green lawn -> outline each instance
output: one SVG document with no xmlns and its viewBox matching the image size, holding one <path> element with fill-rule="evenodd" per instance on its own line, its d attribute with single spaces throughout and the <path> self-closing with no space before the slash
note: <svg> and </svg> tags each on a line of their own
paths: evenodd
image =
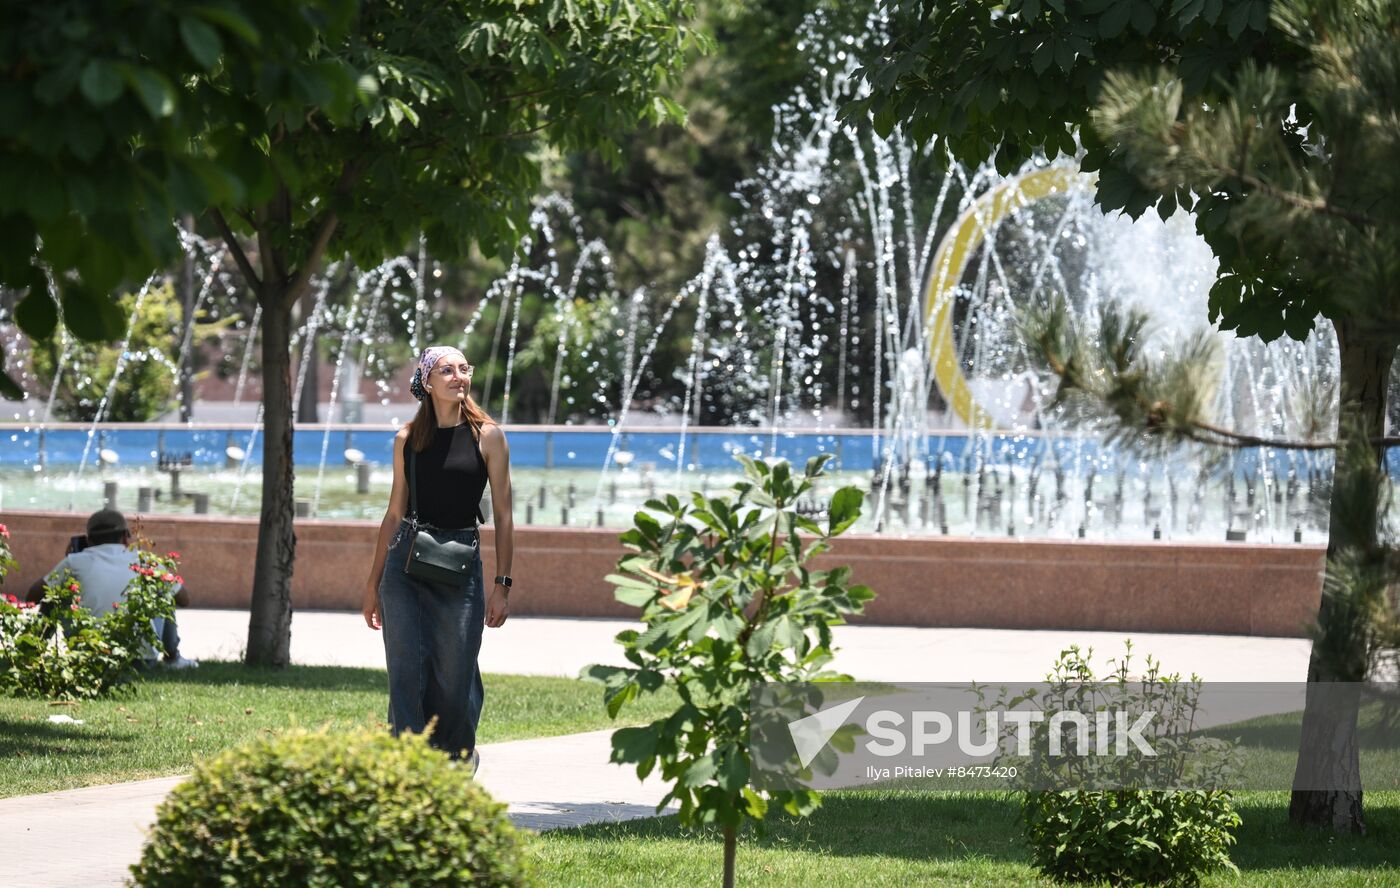
<svg viewBox="0 0 1400 888">
<path fill-rule="evenodd" d="M 740 885 L 905 886 L 1015 886 L 1051 883 L 1037 879 L 1020 839 L 1016 804 L 1009 796 L 988 794 L 845 791 L 826 793 L 822 807 L 807 821 L 770 817 L 766 835 L 741 837 L 736 874 Z M 1400 884 L 1400 792 L 1366 793 L 1369 835 L 1357 838 L 1298 832 L 1286 826 L 1287 793 L 1240 793 L 1236 801 L 1244 822 L 1232 856 L 1242 875 L 1223 873 L 1210 877 L 1205 884 L 1293 888 L 1308 886 L 1392 886 Z M 532 838 L 532 846 L 541 863 L 541 884 L 578 888 L 628 886 L 692 888 L 697 883 L 718 883 L 723 854 L 718 834 L 695 835 L 682 830 L 673 817 L 548 832 Z"/>
<path fill-rule="evenodd" d="M 195 762 L 252 737 L 290 727 L 385 725 L 387 698 L 386 673 L 382 670 L 327 667 L 294 667 L 284 670 L 251 669 L 240 664 L 205 662 L 197 669 L 178 672 L 154 671 L 128 697 L 58 706 L 41 701 L 0 699 L 0 797 L 186 773 Z M 603 710 L 601 685 L 571 679 L 487 674 L 485 707 L 479 740 L 484 743 L 616 727 Z M 627 723 L 642 723 L 670 712 L 678 702 L 672 693 L 649 695 L 629 706 Z M 84 721 L 82 726 L 50 724 L 47 717 L 61 712 Z"/>
<path fill-rule="evenodd" d="M 204 663 L 197 671 L 152 673 L 125 699 L 57 706 L 38 701 L 0 699 L 0 797 L 187 772 L 194 762 L 248 738 L 290 727 L 383 725 L 387 694 L 383 670 L 311 667 L 274 671 L 227 663 Z M 739 883 L 778 886 L 808 882 L 826 886 L 984 885 L 1017 886 L 1038 883 L 1022 843 L 1013 798 L 1003 794 L 864 791 L 829 792 L 821 809 L 808 820 L 771 816 L 766 834 L 747 833 L 740 841 Z M 1206 885 L 1285 886 L 1390 886 L 1400 884 L 1400 792 L 1367 792 L 1368 836 L 1359 838 L 1297 832 L 1286 826 L 1287 793 L 1238 793 L 1244 825 L 1232 855 L 1243 874 L 1212 876 Z M 532 853 L 540 860 L 541 885 L 665 888 L 718 880 L 722 854 L 718 834 L 690 834 L 671 817 L 548 832 L 531 838 Z M 489 742 L 615 727 L 602 711 L 600 687 L 572 679 L 489 675 L 481 740 Z M 630 724 L 661 716 L 675 705 L 674 694 L 645 695 L 629 707 Z M 48 715 L 64 712 L 86 723 L 80 726 L 49 724 Z"/>
</svg>

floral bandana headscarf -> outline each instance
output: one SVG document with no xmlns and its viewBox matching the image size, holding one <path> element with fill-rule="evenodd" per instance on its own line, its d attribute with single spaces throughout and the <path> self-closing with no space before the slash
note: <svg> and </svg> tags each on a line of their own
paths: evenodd
<svg viewBox="0 0 1400 888">
<path fill-rule="evenodd" d="M 429 396 L 424 387 L 424 380 L 428 379 L 433 368 L 438 361 L 448 355 L 455 355 L 466 360 L 458 348 L 446 346 L 435 346 L 423 350 L 420 356 L 419 365 L 410 384 L 410 392 L 420 401 L 426 400 Z"/>
</svg>

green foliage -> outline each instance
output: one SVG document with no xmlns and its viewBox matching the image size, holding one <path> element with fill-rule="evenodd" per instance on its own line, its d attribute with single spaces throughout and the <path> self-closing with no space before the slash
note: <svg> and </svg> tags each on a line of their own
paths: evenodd
<svg viewBox="0 0 1400 888">
<path fill-rule="evenodd" d="M 667 94 L 686 109 L 685 119 L 639 130 L 623 137 L 619 164 L 579 154 L 567 156 L 548 176 L 548 187 L 567 193 L 584 221 L 609 246 L 617 265 L 618 285 L 624 293 L 646 285 L 660 298 L 678 289 L 701 268 L 708 239 L 742 210 L 732 194 L 736 184 L 754 175 L 769 148 L 774 128 L 774 103 L 788 99 L 797 87 L 816 85 L 809 49 L 799 49 L 803 19 L 819 8 L 841 17 L 843 33 L 859 33 L 870 2 L 835 3 L 830 0 L 704 0 L 696 3 L 696 29 L 708 39 L 689 54 L 684 72 Z M 657 355 L 662 367 L 669 363 L 666 355 Z"/>
<path fill-rule="evenodd" d="M 1161 674 L 1160 664 L 1149 655 L 1141 675 L 1130 676 L 1131 642 L 1105 682 L 1096 682 L 1090 663 L 1091 654 L 1073 645 L 1058 656 L 1043 693 L 996 700 L 996 708 L 1014 708 L 1028 702 L 1047 712 L 1075 711 L 1086 715 L 1090 747 L 1098 743 L 1096 712 L 1105 710 L 1125 712 L 1130 723 L 1143 713 L 1155 713 L 1145 737 L 1154 755 L 1103 756 L 1072 754 L 1014 759 L 1019 781 L 1028 786 L 1081 786 L 1075 790 L 1025 792 L 1021 812 L 1034 865 L 1045 875 L 1060 882 L 1106 882 L 1110 884 L 1197 885 L 1203 874 L 1218 869 L 1236 870 L 1228 855 L 1240 822 L 1230 791 L 1208 788 L 1224 784 L 1236 763 L 1221 741 L 1193 735 L 1202 681 Z M 1032 722 L 1031 749 L 1050 750 L 1048 721 Z"/>
<path fill-rule="evenodd" d="M 1060 882 L 1104 882 L 1114 885 L 1199 885 L 1203 874 L 1219 869 L 1238 870 L 1229 860 L 1228 849 L 1234 843 L 1233 831 L 1242 823 L 1227 792 L 1216 790 L 1163 791 L 1115 790 L 1027 794 L 1022 812 L 1034 866 L 1047 877 Z"/>
<path fill-rule="evenodd" d="M 35 343 L 32 360 L 36 378 L 50 385 L 61 365 L 62 373 L 52 397 L 55 417 L 68 421 L 89 422 L 95 419 L 115 373 L 121 371 L 102 418 L 111 422 L 137 422 L 153 420 L 170 408 L 177 393 L 177 369 L 181 308 L 171 285 L 152 286 L 142 298 L 139 311 L 130 323 L 130 337 L 125 345 L 70 341 L 65 344 L 59 336 Z M 128 293 L 117 302 L 128 319 L 136 307 L 136 294 Z"/>
<path fill-rule="evenodd" d="M 684 0 L 644 0 L 619 9 L 604 0 L 557 1 L 521 5 L 501 0 L 402 1 L 365 4 L 346 38 L 325 40 L 323 64 L 354 74 L 353 96 L 322 89 L 308 98 L 297 119 L 275 118 L 256 132 L 209 143 L 217 155 L 247 159 L 247 173 L 255 182 L 240 199 L 216 203 L 236 232 L 259 235 L 262 270 L 254 284 L 273 296 L 294 299 L 323 252 L 348 253 L 363 267 L 371 267 L 424 232 L 431 255 L 446 260 L 467 256 L 474 244 L 489 253 L 510 254 L 521 232 L 540 179 L 539 153 L 545 144 L 564 151 L 596 150 L 615 157 L 618 136 L 642 123 L 680 118 L 680 109 L 658 97 L 658 88 L 676 74 L 694 36 L 680 23 L 691 10 Z"/>
<path fill-rule="evenodd" d="M 1151 327 L 1147 313 L 1108 305 L 1097 317 L 1078 320 L 1077 329 L 1069 323 L 1069 309 L 1063 297 L 1055 296 L 1045 306 L 1024 308 L 1018 319 L 1019 334 L 1030 347 L 1027 354 L 1059 379 L 1053 403 L 1070 406 L 1069 419 L 1085 425 L 1102 419 L 1109 440 L 1146 451 L 1167 452 L 1184 442 L 1230 446 L 1249 438 L 1212 424 L 1211 405 L 1219 383 L 1221 360 L 1219 342 L 1208 329 L 1201 329 L 1169 350 L 1150 348 Z"/>
<path fill-rule="evenodd" d="M 1272 6 L 1272 51 L 1259 63 L 1248 61 L 1217 82 L 1214 102 L 1194 101 L 1190 80 L 1181 69 L 1109 72 L 1092 116 L 1094 128 L 1115 146 L 1115 157 L 1154 187 L 1186 189 L 1200 197 L 1197 223 L 1223 264 L 1209 301 L 1212 320 L 1243 335 L 1305 337 L 1319 312 L 1334 320 L 1342 352 L 1338 390 L 1328 393 L 1341 410 L 1307 407 L 1293 441 L 1269 441 L 1212 426 L 1201 410 L 1210 375 L 1199 349 L 1148 362 L 1129 328 L 1119 326 L 1120 365 L 1106 358 L 1115 337 L 1103 335 L 1098 353 L 1068 335 L 1062 303 L 1026 317 L 1022 330 L 1061 380 L 1060 395 L 1085 394 L 1120 424 L 1119 435 L 1130 439 L 1145 431 L 1160 441 L 1184 439 L 1236 446 L 1257 444 L 1338 449 L 1329 535 L 1332 544 L 1313 651 L 1315 665 L 1338 680 L 1360 681 L 1395 634 L 1400 607 L 1389 592 L 1395 568 L 1382 543 L 1389 486 L 1373 448 L 1384 431 L 1388 377 L 1400 332 L 1400 134 L 1391 123 L 1400 76 L 1395 34 L 1400 27 L 1400 2 L 1389 0 L 1346 5 L 1319 0 L 1282 0 Z M 1336 412 L 1340 441 L 1325 441 Z"/>
<path fill-rule="evenodd" d="M 1219 81 L 1217 98 L 1206 106 L 1195 100 L 1181 70 L 1120 72 L 1107 77 L 1094 117 L 1094 128 L 1114 145 L 1117 159 L 1152 187 L 1192 192 L 1203 197 L 1197 225 L 1222 263 L 1210 299 L 1211 319 L 1244 335 L 1306 337 L 1317 314 L 1353 324 L 1366 335 L 1383 335 L 1392 350 L 1400 337 L 1400 209 L 1400 134 L 1390 122 L 1400 81 L 1395 32 L 1400 26 L 1400 3 L 1388 0 L 1345 5 L 1325 0 L 1281 0 L 1272 5 L 1275 49 L 1260 60 L 1246 62 Z"/>
<path fill-rule="evenodd" d="M 3 585 L 6 575 L 16 567 L 18 562 L 14 559 L 10 544 L 10 534 L 6 525 L 0 523 L 0 585 Z"/>
<path fill-rule="evenodd" d="M 172 218 L 226 201 L 237 201 L 258 183 L 248 174 L 247 153 L 224 151 L 240 133 L 261 132 L 268 121 L 302 120 L 308 95 L 334 82 L 354 83 L 344 73 L 310 57 L 319 41 L 342 32 L 355 5 L 347 0 L 233 0 L 180 6 L 59 0 L 42 4 L 6 2 L 0 42 L 0 111 L 8 133 L 0 148 L 0 285 L 28 292 L 14 315 L 18 325 L 33 339 L 47 339 L 61 319 L 80 340 L 101 340 L 119 337 L 125 318 L 108 292 L 140 280 L 179 255 Z M 5 397 L 22 397 L 12 380 L 0 376 Z M 57 287 L 57 302 L 50 294 L 49 277 Z"/>
<path fill-rule="evenodd" d="M 161 645 L 151 620 L 173 616 L 172 588 L 180 584 L 174 555 L 162 556 L 143 550 L 133 570 L 136 574 L 112 613 L 96 614 L 82 606 L 80 586 L 69 571 L 47 587 L 41 603 L 22 602 L 12 595 L 0 602 L 0 692 L 12 696 L 58 699 L 81 699 L 103 697 L 126 688 L 136 673 L 137 664 Z"/>
<path fill-rule="evenodd" d="M 939 4 L 910 0 L 891 0 L 888 43 L 862 73 L 872 92 L 844 110 L 847 117 L 870 114 L 882 134 L 901 123 L 921 143 L 937 135 L 960 161 L 976 165 L 995 153 L 1000 170 L 1011 171 L 1038 148 L 1050 156 L 1076 154 L 1075 131 L 1086 124 L 1107 72 L 1170 63 L 1180 68 L 1192 95 L 1208 94 L 1215 78 L 1269 45 L 1268 0 L 1093 0 L 1071 3 L 1055 0 Z M 1110 161 L 1108 147 L 1084 130 L 1087 169 L 1104 169 L 1099 197 L 1106 209 L 1128 208 L 1135 216 L 1161 197 L 1144 191 Z"/>
<path fill-rule="evenodd" d="M 1094 0 L 1078 3 L 1041 0 L 931 4 L 915 0 L 893 0 L 889 40 L 878 60 L 862 70 L 872 92 L 843 110 L 848 117 L 871 114 L 878 130 L 886 133 L 898 124 L 921 142 L 936 136 L 958 161 L 976 165 L 995 153 L 998 169 L 1008 173 L 1038 150 L 1049 157 L 1082 155 L 1082 168 L 1098 172 L 1097 203 L 1106 211 L 1122 209 L 1135 218 L 1152 206 L 1165 218 L 1179 207 L 1199 212 L 1199 229 L 1221 262 L 1212 308 L 1223 327 L 1269 339 L 1284 333 L 1306 335 L 1319 308 L 1290 286 L 1291 305 L 1276 296 L 1295 265 L 1285 253 L 1263 250 L 1237 239 L 1219 224 L 1233 214 L 1234 204 L 1218 190 L 1145 170 L 1125 144 L 1125 130 L 1104 126 L 1094 111 L 1113 97 L 1115 77 L 1152 77 L 1165 68 L 1187 106 L 1217 118 L 1222 100 L 1231 94 L 1231 80 L 1260 58 L 1298 69 L 1303 55 L 1270 18 L 1270 0 Z M 1281 133 L 1290 141 L 1289 164 L 1307 161 L 1296 134 L 1306 117 L 1287 124 L 1287 101 L 1283 113 L 1258 129 L 1271 140 Z M 1231 295 L 1260 297 L 1255 308 L 1233 312 Z"/>
<path fill-rule="evenodd" d="M 850 568 L 813 569 L 811 559 L 829 550 L 831 539 L 847 530 L 859 516 L 862 493 L 854 487 L 841 488 L 830 499 L 824 524 L 796 512 L 797 499 L 812 489 L 830 456 L 814 457 L 800 476 L 784 460 L 770 464 L 740 456 L 746 479 L 734 485 L 735 496 L 708 497 L 695 492 L 687 504 L 675 496 L 649 501 L 620 539 L 632 553 L 619 560 L 619 574 L 609 575 L 619 601 L 640 608 L 644 631 L 626 630 L 616 637 L 632 667 L 590 666 L 581 675 L 605 684 L 604 703 L 614 717 L 641 694 L 673 686 L 683 703 L 671 716 L 614 732 L 612 761 L 635 765 L 640 779 L 656 770 L 672 786 L 663 802 L 680 801 L 679 816 L 686 825 L 714 824 L 734 831 L 747 819 L 761 822 L 771 803 L 804 817 L 820 803 L 813 790 L 756 790 L 750 786 L 750 693 L 758 683 L 844 679 L 823 669 L 831 658 L 831 626 L 860 611 L 874 593 L 865 586 L 849 584 Z"/>
<path fill-rule="evenodd" d="M 423 230 L 436 257 L 463 257 L 475 242 L 496 253 L 512 250 L 539 181 L 540 148 L 615 153 L 618 136 L 641 123 L 682 119 L 679 107 L 659 95 L 659 87 L 675 75 L 696 37 L 680 23 L 692 8 L 686 0 L 643 0 L 620 7 L 605 0 L 557 0 L 523 5 L 495 0 L 353 4 L 344 0 L 310 0 L 292 5 L 247 0 L 197 6 L 179 14 L 158 6 L 139 11 L 70 1 L 9 15 L 1 43 L 0 114 L 23 124 L 0 156 L 0 283 L 30 291 L 16 311 L 16 322 L 35 340 L 52 334 L 60 313 L 46 286 L 44 269 L 52 269 L 69 328 L 82 339 L 109 339 L 120 334 L 123 315 L 104 293 L 170 261 L 175 254 L 174 215 L 219 208 L 218 223 L 258 237 L 262 274 L 239 262 L 252 285 L 287 311 L 328 247 L 371 267 Z"/>
<path fill-rule="evenodd" d="M 250 742 L 199 764 L 190 779 L 175 788 L 159 808 L 153 832 L 132 872 L 135 884 L 148 888 L 197 885 L 296 886 L 390 885 L 401 886 L 475 885 L 512 886 L 529 884 L 530 868 L 521 839 L 507 817 L 506 809 L 473 780 L 466 765 L 430 748 L 422 736 L 409 734 L 395 739 L 382 731 L 322 732 L 298 731 Z"/>
</svg>

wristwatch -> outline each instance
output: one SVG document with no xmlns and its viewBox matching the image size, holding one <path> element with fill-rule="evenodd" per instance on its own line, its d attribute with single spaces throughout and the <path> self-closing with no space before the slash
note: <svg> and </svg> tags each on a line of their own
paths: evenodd
<svg viewBox="0 0 1400 888">
<path fill-rule="evenodd" d="M 501 576 L 499 575 L 494 578 L 494 582 L 507 588 L 509 590 L 512 585 L 512 578 L 508 576 Z"/>
</svg>

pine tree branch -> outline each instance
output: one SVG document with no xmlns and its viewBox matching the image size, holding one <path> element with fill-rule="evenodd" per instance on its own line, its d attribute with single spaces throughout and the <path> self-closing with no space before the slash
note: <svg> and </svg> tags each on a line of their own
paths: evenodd
<svg viewBox="0 0 1400 888">
<path fill-rule="evenodd" d="M 1061 381 L 1059 399 L 1066 392 L 1077 392 L 1106 411 L 1124 431 L 1136 430 L 1151 434 L 1174 436 L 1202 444 L 1237 449 L 1268 447 L 1281 450 L 1321 451 L 1341 449 L 1347 442 L 1335 440 L 1305 440 L 1269 437 L 1238 432 L 1198 418 L 1195 409 L 1183 409 L 1170 398 L 1151 395 L 1143 390 L 1143 381 L 1155 375 L 1152 369 L 1133 360 L 1113 366 L 1083 368 L 1079 361 L 1065 356 L 1078 354 L 1078 349 L 1064 341 L 1063 326 L 1065 320 L 1063 303 L 1057 303 L 1046 312 L 1028 314 L 1022 321 L 1021 330 L 1036 357 Z M 1103 333 L 1110 353 L 1119 352 L 1138 339 L 1141 331 L 1130 322 L 1126 326 L 1116 322 L 1106 322 Z M 1376 436 L 1366 439 L 1370 447 L 1385 448 L 1400 446 L 1400 436 Z"/>
<path fill-rule="evenodd" d="M 1251 188 L 1286 205 L 1305 210 L 1346 220 L 1359 227 L 1380 227 L 1381 220 L 1360 212 L 1339 207 L 1322 198 L 1311 198 L 1293 191 L 1277 186 L 1241 169 L 1232 169 L 1227 166 L 1211 162 L 1207 159 L 1213 170 L 1222 176 L 1234 177 Z"/>
<path fill-rule="evenodd" d="M 1187 419 L 1187 429 L 1178 432 L 1194 442 L 1236 449 L 1267 447 L 1283 450 L 1322 451 L 1340 449 L 1345 443 L 1335 440 L 1309 441 L 1284 438 L 1275 438 L 1242 433 L 1196 419 Z M 1147 430 L 1160 430 L 1164 428 L 1163 418 L 1170 414 L 1169 406 L 1161 401 L 1150 403 L 1138 394 L 1133 397 L 1148 418 Z M 1366 439 L 1371 446 L 1382 448 L 1400 446 L 1400 436 L 1376 436 Z"/>
<path fill-rule="evenodd" d="M 1277 449 L 1318 451 L 1323 450 L 1335 450 L 1343 446 L 1343 442 L 1334 440 L 1316 441 L 1305 441 L 1264 437 L 1240 433 L 1207 423 L 1197 421 L 1191 424 L 1197 431 L 1226 440 L 1209 440 L 1202 438 L 1192 438 L 1203 443 L 1212 443 L 1221 446 L 1240 448 L 1251 447 L 1269 447 Z M 1370 446 L 1386 448 L 1400 446 L 1400 436 L 1377 436 L 1367 439 Z"/>
</svg>

